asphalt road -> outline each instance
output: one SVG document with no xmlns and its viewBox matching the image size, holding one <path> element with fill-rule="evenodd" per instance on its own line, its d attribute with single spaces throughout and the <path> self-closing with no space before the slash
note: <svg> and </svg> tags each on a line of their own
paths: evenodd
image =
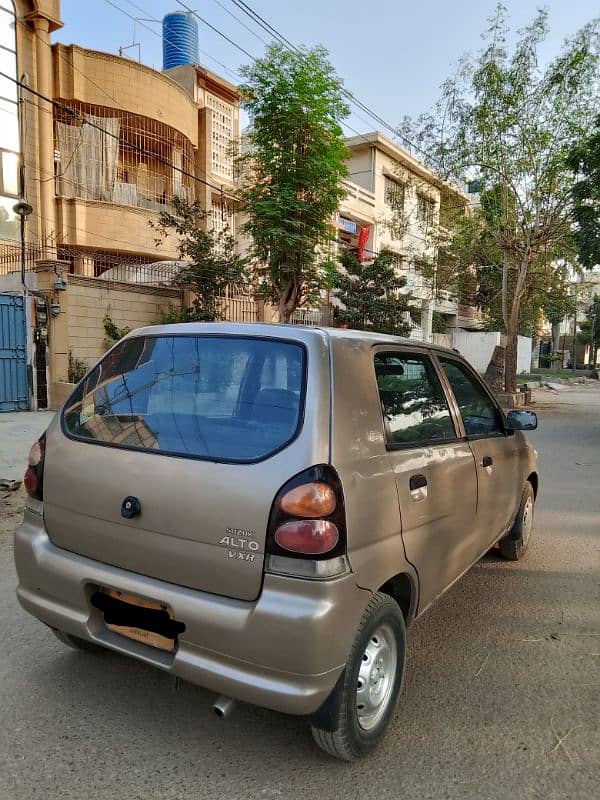
<svg viewBox="0 0 600 800">
<path fill-rule="evenodd" d="M 600 797 L 600 459 L 600 387 L 588 386 L 546 397 L 539 406 L 540 428 L 533 436 L 540 453 L 542 480 L 534 540 L 525 560 L 515 565 L 489 555 L 454 587 L 410 630 L 407 680 L 395 721 L 382 747 L 370 757 L 352 766 L 331 760 L 315 748 L 303 721 L 243 705 L 225 722 L 210 712 L 211 693 L 186 684 L 175 694 L 168 676 L 110 652 L 94 655 L 66 650 L 38 623 L 17 608 L 10 536 L 0 538 L 0 800 L 72 798 L 76 800 L 193 798 L 225 800 L 411 798 L 587 800 Z"/>
</svg>

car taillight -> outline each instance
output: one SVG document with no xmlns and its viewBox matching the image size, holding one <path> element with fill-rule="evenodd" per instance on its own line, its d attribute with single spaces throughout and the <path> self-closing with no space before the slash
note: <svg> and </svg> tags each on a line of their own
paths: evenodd
<svg viewBox="0 0 600 800">
<path fill-rule="evenodd" d="M 28 465 L 24 478 L 24 484 L 27 492 L 30 496 L 39 500 L 43 500 L 43 477 L 46 439 L 45 434 L 32 446 L 29 454 Z"/>
<path fill-rule="evenodd" d="M 346 554 L 346 527 L 344 501 L 341 483 L 335 470 L 327 464 L 311 468 L 291 479 L 279 491 L 272 507 L 267 540 L 268 555 L 319 560 L 331 559 Z"/>
<path fill-rule="evenodd" d="M 339 538 L 339 531 L 334 522 L 327 520 L 316 520 L 293 520 L 280 525 L 275 532 L 275 540 L 279 546 L 286 550 L 309 555 L 318 555 L 329 552 L 337 545 Z"/>
<path fill-rule="evenodd" d="M 287 491 L 281 499 L 280 504 L 282 511 L 290 515 L 309 518 L 315 518 L 329 515 L 334 511 L 337 503 L 334 490 L 325 483 L 316 481 L 301 485 Z"/>
</svg>

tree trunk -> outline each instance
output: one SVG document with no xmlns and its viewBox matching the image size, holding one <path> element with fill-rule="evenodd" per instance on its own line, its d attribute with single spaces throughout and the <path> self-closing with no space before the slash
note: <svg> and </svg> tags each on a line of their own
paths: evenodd
<svg viewBox="0 0 600 800">
<path fill-rule="evenodd" d="M 296 295 L 294 283 L 290 281 L 279 293 L 278 311 L 280 323 L 288 324 L 296 307 Z"/>
<path fill-rule="evenodd" d="M 560 322 L 557 323 L 553 322 L 552 325 L 552 349 L 553 353 L 557 353 L 560 348 Z"/>
<path fill-rule="evenodd" d="M 504 376 L 506 392 L 516 392 L 517 386 L 516 378 L 518 362 L 518 335 L 520 316 L 520 305 L 522 300 L 531 253 L 528 249 L 517 267 L 517 279 L 511 305 L 510 316 L 504 318 L 506 329 L 506 336 L 505 367 Z M 507 263 L 505 259 L 503 276 L 502 297 L 506 305 L 503 305 L 503 312 L 505 315 L 508 304 L 503 298 L 507 298 Z"/>
<path fill-rule="evenodd" d="M 504 373 L 505 387 L 505 392 L 516 392 L 517 384 L 516 380 L 518 353 L 518 319 L 514 319 L 513 315 L 511 315 L 506 336 L 505 367 Z"/>
<path fill-rule="evenodd" d="M 278 307 L 279 322 L 282 323 L 289 324 L 293 310 L 289 308 L 284 298 L 280 297 Z"/>
</svg>

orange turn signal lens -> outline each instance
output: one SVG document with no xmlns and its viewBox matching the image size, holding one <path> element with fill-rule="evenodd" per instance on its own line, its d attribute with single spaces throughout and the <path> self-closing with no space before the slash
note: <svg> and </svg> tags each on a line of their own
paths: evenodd
<svg viewBox="0 0 600 800">
<path fill-rule="evenodd" d="M 294 516 L 308 518 L 324 517 L 332 514 L 336 507 L 336 496 L 332 488 L 323 482 L 312 482 L 294 488 L 287 492 L 280 501 L 281 510 L 285 513 Z"/>
</svg>

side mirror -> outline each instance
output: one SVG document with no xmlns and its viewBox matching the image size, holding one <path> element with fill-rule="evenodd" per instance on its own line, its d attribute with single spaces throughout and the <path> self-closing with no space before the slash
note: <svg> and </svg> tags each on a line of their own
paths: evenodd
<svg viewBox="0 0 600 800">
<path fill-rule="evenodd" d="M 507 424 L 510 429 L 515 430 L 535 430 L 538 426 L 538 421 L 536 413 L 528 410 L 512 410 L 507 415 Z"/>
</svg>

